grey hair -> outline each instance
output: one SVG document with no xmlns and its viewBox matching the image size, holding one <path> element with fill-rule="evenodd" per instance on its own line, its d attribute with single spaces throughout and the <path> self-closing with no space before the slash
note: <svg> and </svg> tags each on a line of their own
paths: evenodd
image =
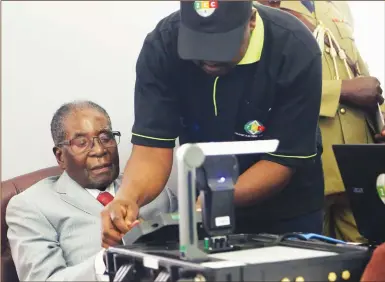
<svg viewBox="0 0 385 282">
<path fill-rule="evenodd" d="M 109 129 L 112 129 L 111 119 L 105 109 L 95 103 L 91 101 L 82 100 L 80 101 L 75 101 L 63 104 L 55 113 L 52 119 L 51 124 L 51 133 L 55 146 L 64 141 L 66 137 L 66 134 L 64 128 L 64 121 L 68 116 L 76 111 L 86 109 L 93 109 L 103 114 L 106 118 L 108 122 Z"/>
</svg>

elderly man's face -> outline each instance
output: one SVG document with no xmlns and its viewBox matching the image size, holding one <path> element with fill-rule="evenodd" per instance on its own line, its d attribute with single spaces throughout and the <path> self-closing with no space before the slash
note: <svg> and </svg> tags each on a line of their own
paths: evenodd
<svg viewBox="0 0 385 282">
<path fill-rule="evenodd" d="M 91 139 L 94 137 L 107 138 L 111 132 L 109 126 L 107 118 L 95 109 L 87 109 L 76 110 L 70 113 L 65 119 L 64 124 L 64 128 L 66 135 L 66 140 L 73 140 L 76 138 L 77 147 L 73 141 L 70 145 L 61 146 L 55 149 L 55 155 L 59 164 L 68 174 L 75 181 L 84 188 L 104 190 L 109 185 L 118 177 L 119 171 L 119 158 L 117 146 L 114 146 L 105 148 L 97 138 Z M 89 149 L 82 152 L 82 144 L 85 144 L 88 137 L 93 142 L 93 146 Z"/>
</svg>

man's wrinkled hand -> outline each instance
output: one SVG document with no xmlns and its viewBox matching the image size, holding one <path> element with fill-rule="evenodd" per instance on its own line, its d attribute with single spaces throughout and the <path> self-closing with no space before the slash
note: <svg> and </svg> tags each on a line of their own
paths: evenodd
<svg viewBox="0 0 385 282">
<path fill-rule="evenodd" d="M 137 219 L 139 208 L 135 201 L 116 199 L 116 198 L 106 206 L 101 213 L 102 227 L 102 247 L 106 248 L 120 244 L 123 236 L 132 228 L 139 222 Z"/>
</svg>

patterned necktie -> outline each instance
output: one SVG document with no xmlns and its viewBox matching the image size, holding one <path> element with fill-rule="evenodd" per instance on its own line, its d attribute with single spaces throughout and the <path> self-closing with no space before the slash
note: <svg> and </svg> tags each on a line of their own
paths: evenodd
<svg viewBox="0 0 385 282">
<path fill-rule="evenodd" d="M 109 192 L 102 192 L 98 194 L 97 200 L 104 206 L 105 206 L 111 202 L 114 198 Z"/>
</svg>

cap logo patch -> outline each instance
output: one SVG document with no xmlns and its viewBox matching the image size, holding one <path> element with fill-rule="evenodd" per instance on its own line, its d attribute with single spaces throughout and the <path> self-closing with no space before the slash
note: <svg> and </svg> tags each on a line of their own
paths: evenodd
<svg viewBox="0 0 385 282">
<path fill-rule="evenodd" d="M 194 8 L 198 15 L 199 15 L 202 17 L 208 17 L 212 15 L 215 11 L 218 6 L 218 1 L 195 1 L 194 4 Z"/>
</svg>

